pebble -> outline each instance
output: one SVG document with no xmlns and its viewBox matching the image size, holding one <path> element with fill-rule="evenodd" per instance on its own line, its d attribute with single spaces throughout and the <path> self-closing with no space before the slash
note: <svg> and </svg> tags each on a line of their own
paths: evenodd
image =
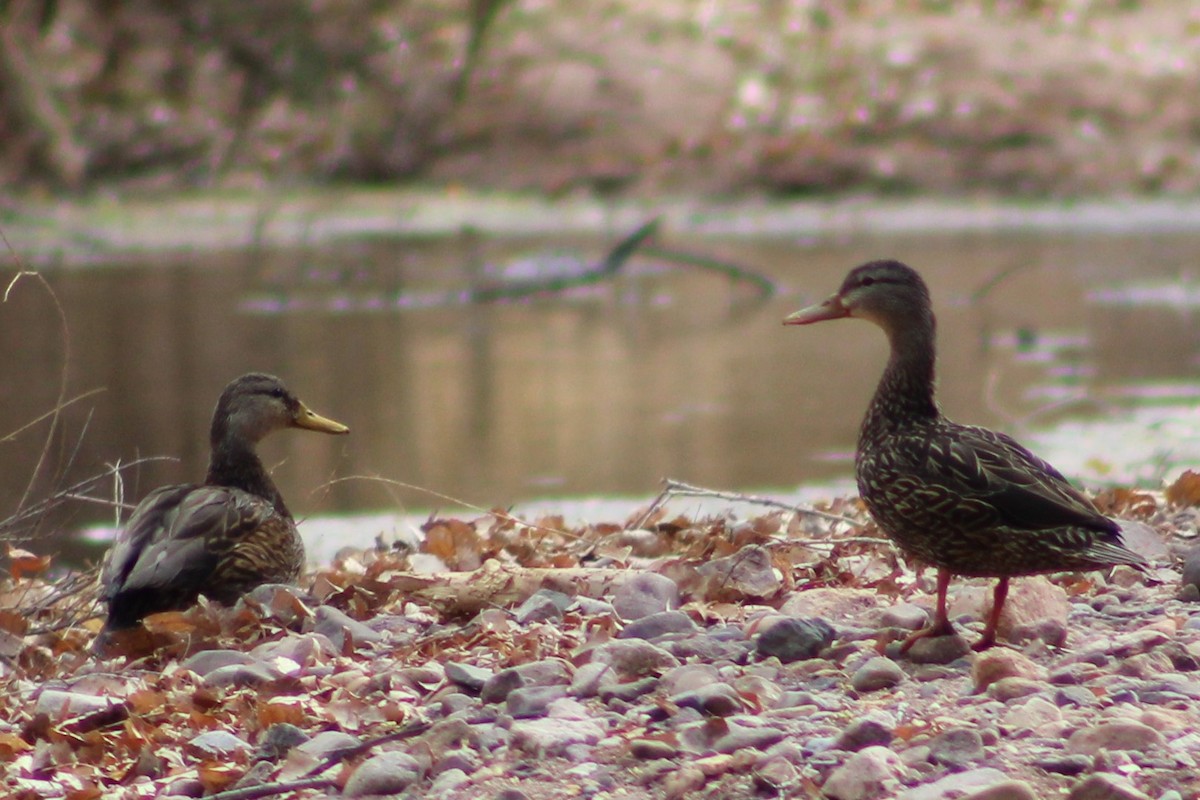
<svg viewBox="0 0 1200 800">
<path fill-rule="evenodd" d="M 743 725 L 730 725 L 728 733 L 717 738 L 713 744 L 713 749 L 720 753 L 736 753 L 751 749 L 763 750 L 780 741 L 787 735 L 785 731 L 771 727 L 755 727 Z"/>
<path fill-rule="evenodd" d="M 893 719 L 882 713 L 877 713 L 851 722 L 838 737 L 834 745 L 836 749 L 851 751 L 858 751 L 872 746 L 887 745 L 891 742 L 894 736 L 895 724 Z"/>
<path fill-rule="evenodd" d="M 299 634 L 292 634 L 279 640 L 264 642 L 249 652 L 260 662 L 269 664 L 279 659 L 286 659 L 302 667 L 309 667 L 337 652 L 332 642 L 327 636 L 313 632 Z"/>
<path fill-rule="evenodd" d="M 911 603 L 903 603 L 884 609 L 880 616 L 880 626 L 891 628 L 901 628 L 909 630 L 917 630 L 928 624 L 929 614 L 925 608 Z"/>
<path fill-rule="evenodd" d="M 1068 738 L 1066 745 L 1068 752 L 1094 756 L 1101 750 L 1128 750 L 1142 752 L 1161 745 L 1164 741 L 1162 735 L 1152 728 L 1139 722 L 1127 721 L 1114 721 L 1103 723 L 1078 730 Z"/>
<path fill-rule="evenodd" d="M 987 687 L 986 693 L 989 698 L 1005 703 L 1045 691 L 1049 686 L 1043 681 L 1027 678 L 1014 676 L 999 679 Z"/>
<path fill-rule="evenodd" d="M 572 602 L 571 598 L 561 592 L 545 589 L 540 589 L 529 597 L 513 610 L 513 617 L 518 624 L 523 626 L 538 622 L 544 622 L 562 619 L 564 611 Z"/>
<path fill-rule="evenodd" d="M 568 690 L 571 695 L 584 698 L 597 696 L 604 690 L 617 684 L 618 679 L 615 671 L 610 664 L 591 662 L 578 668 L 573 676 Z"/>
<path fill-rule="evenodd" d="M 1017 651 L 1002 647 L 994 647 L 980 654 L 973 663 L 971 673 L 976 692 L 983 692 L 992 684 L 1005 678 L 1016 677 L 1032 680 L 1043 681 L 1047 678 L 1045 669 L 1028 657 Z"/>
<path fill-rule="evenodd" d="M 787 616 L 805 618 L 817 617 L 840 620 L 856 618 L 866 611 L 878 607 L 880 600 L 879 594 L 873 590 L 863 589 L 822 587 L 793 592 L 789 595 L 779 610 L 782 615 Z"/>
<path fill-rule="evenodd" d="M 296 746 L 295 750 L 313 757 L 318 760 L 324 758 L 334 752 L 347 748 L 356 746 L 360 743 L 357 737 L 341 731 L 328 730 L 316 733 L 308 740 Z"/>
<path fill-rule="evenodd" d="M 1152 800 L 1149 796 L 1136 789 L 1125 779 L 1117 775 L 1098 773 L 1092 775 L 1073 786 L 1067 796 L 1067 800 Z"/>
<path fill-rule="evenodd" d="M 669 578 L 658 573 L 648 572 L 636 575 L 619 586 L 614 593 L 612 601 L 613 608 L 622 619 L 630 621 L 640 619 L 652 614 L 673 609 L 679 606 L 679 590 L 677 584 Z"/>
<path fill-rule="evenodd" d="M 667 740 L 638 738 L 630 741 L 629 746 L 631 754 L 638 758 L 648 760 L 674 758 L 679 754 L 678 748 Z"/>
<path fill-rule="evenodd" d="M 231 664 L 217 668 L 207 673 L 202 680 L 203 684 L 210 687 L 255 687 L 269 684 L 280 678 L 280 674 L 259 663 L 248 663 L 244 664 Z"/>
<path fill-rule="evenodd" d="M 57 720 L 106 710 L 122 704 L 116 698 L 52 689 L 42 689 L 34 707 L 35 713 L 46 714 L 53 720 Z"/>
<path fill-rule="evenodd" d="M 416 759 L 405 753 L 394 751 L 386 751 L 373 756 L 364 761 L 351 775 L 344 786 L 342 794 L 346 797 L 398 794 L 421 779 L 421 768 Z"/>
<path fill-rule="evenodd" d="M 575 744 L 595 744 L 603 738 L 606 732 L 604 727 L 598 722 L 591 719 L 578 720 L 548 717 L 540 719 L 515 721 L 510 730 L 513 746 L 536 756 L 548 756 L 560 754 L 569 746 Z"/>
<path fill-rule="evenodd" d="M 983 741 L 979 732 L 971 728 L 958 728 L 945 731 L 937 736 L 930 744 L 929 761 L 957 769 L 962 769 L 971 763 L 980 759 L 983 754 Z"/>
<path fill-rule="evenodd" d="M 855 671 L 851 678 L 851 686 L 856 690 L 862 692 L 871 692 L 894 687 L 901 683 L 905 676 L 903 671 L 892 659 L 884 657 L 876 657 L 869 660 Z"/>
<path fill-rule="evenodd" d="M 669 695 L 702 688 L 719 680 L 719 674 L 717 669 L 709 663 L 689 663 L 668 671 L 661 677 L 661 684 L 665 692 Z"/>
<path fill-rule="evenodd" d="M 1043 697 L 1035 695 L 1022 702 L 1005 710 L 1000 719 L 1000 725 L 1003 730 L 1010 735 L 1026 735 L 1049 723 L 1057 722 L 1062 719 L 1062 713 L 1057 705 Z"/>
<path fill-rule="evenodd" d="M 333 645 L 336 652 L 344 652 L 348 640 L 356 648 L 364 644 L 369 644 L 381 641 L 382 635 L 365 624 L 352 618 L 340 610 L 328 605 L 321 605 L 316 609 L 313 619 L 313 631 L 327 637 Z"/>
<path fill-rule="evenodd" d="M 560 685 L 549 685 L 547 686 L 532 686 L 517 688 L 508 694 L 505 701 L 507 713 L 516 718 L 525 718 L 545 716 L 551 703 L 556 700 L 566 697 L 568 692 L 568 687 Z"/>
<path fill-rule="evenodd" d="M 202 678 L 217 669 L 233 665 L 244 665 L 260 663 L 258 659 L 250 654 L 234 650 L 218 649 L 200 651 L 187 658 L 180 663 L 180 668 L 189 670 Z"/>
<path fill-rule="evenodd" d="M 761 599 L 774 597 L 783 586 L 783 574 L 774 564 L 770 551 L 761 545 L 747 545 L 731 555 L 706 562 L 696 569 L 697 574 L 706 580 L 709 589 L 706 594 L 741 600 L 746 598 Z"/>
<path fill-rule="evenodd" d="M 907 771 L 898 756 L 886 747 L 873 746 L 856 753 L 831 773 L 822 788 L 823 796 L 832 800 L 869 800 L 892 796 L 900 784 L 899 778 Z"/>
<path fill-rule="evenodd" d="M 599 663 L 611 665 L 621 677 L 640 677 L 652 674 L 659 674 L 680 665 L 679 660 L 662 648 L 645 640 L 629 639 L 627 640 L 613 640 L 599 645 L 584 652 L 581 656 L 585 663 Z"/>
<path fill-rule="evenodd" d="M 1092 768 L 1092 758 L 1086 755 L 1074 754 L 1054 755 L 1035 759 L 1032 765 L 1052 773 L 1071 776 L 1080 774 Z"/>
<path fill-rule="evenodd" d="M 908 790 L 898 795 L 896 800 L 956 800 L 970 791 L 987 789 L 1009 781 L 1008 776 L 994 768 L 986 767 L 952 774 L 931 783 Z"/>
<path fill-rule="evenodd" d="M 697 626 L 686 613 L 676 610 L 659 612 L 645 616 L 630 623 L 618 634 L 618 638 L 627 639 L 642 639 L 651 640 L 668 634 L 687 633 L 693 633 L 698 630 Z"/>
<path fill-rule="evenodd" d="M 210 730 L 193 737 L 188 743 L 188 747 L 195 753 L 205 757 L 214 758 L 227 757 L 235 754 L 253 750 L 252 746 L 239 737 L 227 731 L 221 730 Z"/>
<path fill-rule="evenodd" d="M 917 664 L 927 664 L 942 665 L 949 664 L 971 653 L 968 643 L 957 633 L 948 636 L 925 637 L 916 640 L 905 655 L 908 660 Z M 898 652 L 899 643 L 892 643 Z"/>
<path fill-rule="evenodd" d="M 571 678 L 571 668 L 561 659 L 544 659 L 501 670 L 485 681 L 480 690 L 481 700 L 486 703 L 494 703 L 503 702 L 511 692 L 519 688 L 530 686 L 569 685 Z"/>
<path fill-rule="evenodd" d="M 1180 585 L 1181 590 L 1185 590 L 1190 586 L 1196 588 L 1196 597 L 1200 599 L 1200 543 L 1190 549 L 1183 560 L 1182 575 Z"/>
<path fill-rule="evenodd" d="M 610 705 L 615 701 L 632 702 L 657 688 L 659 683 L 658 679 L 653 677 L 647 677 L 632 681 L 614 684 L 600 690 L 599 695 L 602 700 Z"/>
<path fill-rule="evenodd" d="M 758 655 L 762 658 L 774 656 L 784 663 L 813 658 L 817 656 L 821 650 L 833 641 L 835 633 L 832 627 L 822 619 L 809 619 L 783 618 L 773 624 L 758 636 L 755 646 Z"/>
<path fill-rule="evenodd" d="M 460 769 L 449 769 L 437 776 L 429 788 L 427 800 L 440 800 L 444 797 L 448 800 L 459 793 L 459 791 L 469 780 L 467 773 Z"/>
<path fill-rule="evenodd" d="M 1026 782 L 1018 780 L 1007 780 L 1001 783 L 963 795 L 962 800 L 1041 800 L 1038 796 Z"/>
<path fill-rule="evenodd" d="M 1011 583 L 997 630 L 1000 638 L 1009 642 L 1018 643 L 1041 637 L 1039 631 L 1050 634 L 1051 639 L 1061 635 L 1061 640 L 1046 642 L 1054 646 L 1059 646 L 1065 642 L 1068 618 L 1071 608 L 1071 604 L 1065 590 L 1042 576 L 1032 576 Z M 990 616 L 994 598 L 990 592 L 983 604 L 982 616 L 986 619 Z"/>
<path fill-rule="evenodd" d="M 714 683 L 674 695 L 670 697 L 671 702 L 683 708 L 693 708 L 707 715 L 714 716 L 729 716 L 744 711 L 744 702 L 736 691 L 726 683 Z"/>
<path fill-rule="evenodd" d="M 259 742 L 255 756 L 257 760 L 276 761 L 283 757 L 293 748 L 303 744 L 311 738 L 301 728 L 289 723 L 275 723 L 268 728 Z"/>
<path fill-rule="evenodd" d="M 492 670 L 470 664 L 451 661 L 447 661 L 444 666 L 446 678 L 455 684 L 467 689 L 472 692 L 477 693 L 481 692 L 486 682 L 495 675 Z"/>
</svg>

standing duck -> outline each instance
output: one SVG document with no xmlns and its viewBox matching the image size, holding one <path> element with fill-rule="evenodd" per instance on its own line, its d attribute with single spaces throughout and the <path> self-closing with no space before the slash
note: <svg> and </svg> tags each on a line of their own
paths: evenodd
<svg viewBox="0 0 1200 800">
<path fill-rule="evenodd" d="M 953 634 L 945 605 L 950 575 L 998 578 L 992 611 L 976 651 L 993 646 L 1010 579 L 1015 576 L 1146 563 L 1123 545 L 1118 524 L 1104 516 L 1054 468 L 1007 435 L 983 428 L 953 423 L 943 415 L 935 399 L 935 320 L 927 287 L 915 270 L 893 259 L 870 262 L 851 270 L 836 293 L 820 304 L 797 311 L 783 320 L 785 325 L 802 325 L 847 317 L 867 319 L 882 328 L 890 341 L 891 355 L 862 424 L 854 463 L 859 493 L 877 524 L 905 553 L 937 568 L 937 610 L 932 625 L 909 636 L 900 649 L 904 653 L 919 638 Z"/>
<path fill-rule="evenodd" d="M 258 585 L 271 582 L 293 582 L 298 578 L 304 563 L 304 549 L 293 518 L 254 449 L 260 440 L 275 430 L 299 428 L 333 434 L 349 433 L 346 426 L 313 413 L 274 376 L 252 372 L 235 379 L 224 389 L 215 408 L 210 434 L 211 454 L 205 483 L 167 486 L 155 490 L 143 499 L 119 534 L 101 572 L 101 598 L 109 605 L 105 631 L 132 627 L 148 614 L 190 606 L 200 594 L 228 605 Z"/>
</svg>

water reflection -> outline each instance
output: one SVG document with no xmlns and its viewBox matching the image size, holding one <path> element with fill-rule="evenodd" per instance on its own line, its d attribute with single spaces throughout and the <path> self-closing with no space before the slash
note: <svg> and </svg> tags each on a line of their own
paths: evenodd
<svg viewBox="0 0 1200 800">
<path fill-rule="evenodd" d="M 1200 344 L 1190 310 L 1101 303 L 1095 292 L 1151 279 L 1170 284 L 1194 262 L 1200 239 L 1184 237 L 1013 237 L 679 244 L 761 269 L 785 287 L 782 295 L 761 306 L 746 305 L 725 278 L 643 262 L 615 282 L 557 299 L 508 304 L 394 307 L 379 299 L 462 287 L 477 244 L 448 241 L 364 241 L 329 249 L 173 258 L 46 272 L 70 322 L 67 394 L 104 390 L 66 409 L 42 472 L 37 470 L 46 431 L 44 422 L 4 442 L 0 505 L 16 509 L 31 475 L 39 474 L 34 494 L 143 455 L 174 455 L 179 461 L 146 465 L 132 474 L 125 495 L 136 499 L 155 485 L 199 478 L 207 456 L 207 427 L 215 397 L 230 378 L 253 369 L 278 373 L 313 407 L 352 426 L 346 439 L 279 435 L 263 443 L 263 455 L 296 513 L 448 505 L 421 492 L 367 480 L 328 481 L 336 477 L 376 474 L 487 507 L 548 495 L 653 494 L 663 476 L 729 489 L 793 485 L 845 476 L 860 417 L 886 358 L 886 342 L 873 327 L 849 322 L 796 332 L 780 326 L 783 315 L 834 290 L 849 266 L 872 257 L 897 256 L 920 268 L 933 288 L 941 338 L 940 392 L 946 412 L 959 419 L 1026 433 L 1023 423 L 1052 401 L 1040 387 L 1067 384 L 1080 400 L 1039 423 L 1112 408 L 1130 381 L 1191 381 Z M 0 332 L 8 346 L 0 388 L 8 432 L 54 407 L 65 358 L 52 300 L 33 283 L 22 282 L 0 309 Z M 514 258 L 547 242 L 482 242 L 488 259 Z M 111 519 L 104 509 L 80 503 L 56 525 Z M 601 242 L 551 242 L 603 254 Z M 298 297 L 306 304 L 303 313 L 280 313 Z M 1102 437 L 1087 444 L 1102 455 L 1109 449 Z"/>
</svg>

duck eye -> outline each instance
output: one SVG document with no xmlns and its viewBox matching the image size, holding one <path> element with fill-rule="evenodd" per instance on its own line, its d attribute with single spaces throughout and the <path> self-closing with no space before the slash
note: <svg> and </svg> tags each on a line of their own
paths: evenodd
<svg viewBox="0 0 1200 800">
<path fill-rule="evenodd" d="M 284 398 L 285 394 L 284 390 L 281 388 L 272 388 L 269 392 L 269 396 L 280 399 Z"/>
<path fill-rule="evenodd" d="M 861 281 L 861 285 L 865 287 L 873 285 L 875 283 L 875 279 L 871 277 L 864 277 Z"/>
</svg>

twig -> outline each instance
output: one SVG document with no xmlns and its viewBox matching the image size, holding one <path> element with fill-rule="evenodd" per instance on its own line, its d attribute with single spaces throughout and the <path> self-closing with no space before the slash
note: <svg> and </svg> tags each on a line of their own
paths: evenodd
<svg viewBox="0 0 1200 800">
<path fill-rule="evenodd" d="M 418 722 L 387 734 L 357 743 L 357 744 L 335 750 L 328 755 L 324 759 L 304 773 L 303 778 L 307 778 L 318 775 L 348 759 L 366 752 L 379 745 L 410 738 L 426 732 L 433 726 L 430 722 Z M 207 800 L 215 800 L 216 795 Z"/>
<path fill-rule="evenodd" d="M 736 502 L 741 502 L 785 510 L 800 514 L 843 523 L 856 527 L 861 527 L 861 523 L 853 518 L 761 496 L 710 489 L 667 478 L 663 480 L 664 488 L 634 527 L 639 529 L 660 508 L 673 497 L 705 497 Z"/>
<path fill-rule="evenodd" d="M 207 797 L 206 800 L 251 800 L 310 789 L 322 789 L 336 786 L 337 782 L 330 778 L 304 778 L 297 780 L 263 784 L 220 792 Z"/>
</svg>

